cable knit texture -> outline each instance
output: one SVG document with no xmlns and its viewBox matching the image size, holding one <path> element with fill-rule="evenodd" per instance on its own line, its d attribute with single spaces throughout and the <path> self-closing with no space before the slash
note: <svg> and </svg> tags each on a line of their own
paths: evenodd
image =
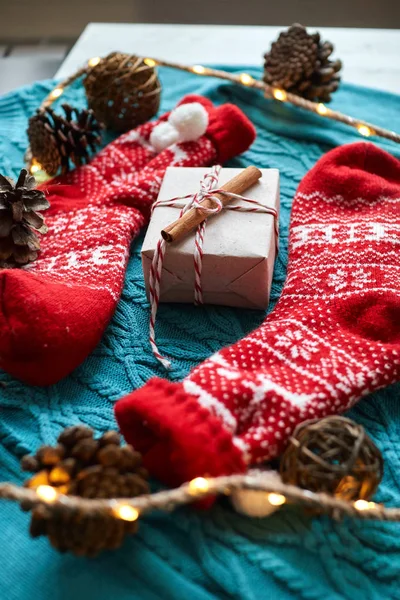
<svg viewBox="0 0 400 600">
<path fill-rule="evenodd" d="M 222 349 L 193 370 L 173 392 L 166 384 L 162 395 L 163 382 L 154 380 L 117 402 L 115 409 L 118 424 L 126 439 L 144 453 L 145 464 L 154 475 L 168 483 L 171 479 L 183 483 L 188 477 L 202 476 L 214 470 L 220 475 L 238 471 L 237 454 L 243 454 L 243 464 L 254 464 L 275 458 L 283 451 L 295 427 L 304 420 L 343 412 L 368 393 L 400 380 L 400 285 L 398 249 L 400 229 L 400 161 L 371 144 L 360 142 L 339 147 L 326 154 L 306 176 L 297 190 L 291 216 L 288 270 L 285 285 L 276 308 L 259 328 L 232 346 Z M 214 423 L 219 422 L 229 439 L 215 449 Z M 180 419 L 170 418 L 168 404 L 179 405 Z M 168 439 L 168 452 L 160 440 Z M 193 436 L 194 428 L 203 435 Z M 203 416 L 208 412 L 210 423 Z"/>
<path fill-rule="evenodd" d="M 348 520 L 338 523 L 324 516 L 313 519 L 292 508 L 283 508 L 269 518 L 258 520 L 237 515 L 225 500 L 206 512 L 187 507 L 173 514 L 154 514 L 143 518 L 138 535 L 126 541 L 122 549 L 90 561 L 56 553 L 44 538 L 32 541 L 27 534 L 29 517 L 13 503 L 0 502 L 0 589 L 7 600 L 46 600 L 61 598 L 79 600 L 160 600 L 214 600 L 255 600 L 263 595 L 274 600 L 398 599 L 400 584 L 400 524 Z M 100 343 L 80 367 L 59 383 L 48 388 L 29 387 L 1 372 L 0 403 L 0 479 L 21 482 L 23 478 L 17 463 L 22 455 L 44 443 L 53 443 L 61 427 L 82 422 L 100 432 L 115 426 L 112 407 L 116 400 L 145 384 L 151 377 L 165 377 L 164 371 L 152 355 L 148 342 L 149 306 L 145 295 L 140 259 L 141 237 L 132 246 L 124 287 L 115 315 Z M 160 69 L 163 88 L 162 111 L 171 110 L 183 95 L 196 92 L 207 96 L 216 103 L 234 102 L 246 113 L 256 125 L 258 137 L 248 153 L 230 163 L 234 168 L 251 164 L 281 169 L 280 250 L 275 269 L 270 307 L 277 302 L 286 274 L 289 213 L 299 181 L 326 151 L 342 143 L 360 141 L 357 131 L 266 99 L 252 90 L 235 87 L 226 82 Z M 173 360 L 170 381 L 179 383 L 192 368 L 223 347 L 233 343 L 263 322 L 263 312 L 209 306 L 161 305 L 157 324 L 159 344 Z M 375 500 L 400 506 L 400 386 L 396 385 L 365 398 L 350 411 L 350 416 L 364 425 L 383 453 L 385 461 L 384 479 Z M 26 121 L 51 87 L 51 83 L 42 83 L 22 89 L 0 99 L 0 171 L 15 177 L 21 165 L 26 143 Z M 342 84 L 332 104 L 334 108 L 400 131 L 399 97 Z M 65 95 L 65 100 L 83 106 L 83 97 L 77 85 Z M 400 147 L 379 139 L 377 144 L 399 158 Z M 251 69 L 250 74 L 258 78 L 262 71 Z"/>
</svg>

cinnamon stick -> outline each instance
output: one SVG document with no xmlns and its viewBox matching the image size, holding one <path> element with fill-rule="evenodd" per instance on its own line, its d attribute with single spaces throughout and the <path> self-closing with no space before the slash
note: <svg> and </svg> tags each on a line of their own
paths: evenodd
<svg viewBox="0 0 400 600">
<path fill-rule="evenodd" d="M 204 212 L 199 208 L 193 208 L 187 212 L 181 217 L 171 224 L 164 228 L 161 232 L 163 239 L 169 243 L 177 241 L 194 229 L 207 217 Z M 254 166 L 250 166 L 234 177 L 219 189 L 232 193 L 241 194 L 258 181 L 262 174 L 260 170 Z M 216 193 L 214 197 L 219 199 L 224 206 L 231 202 L 231 197 Z M 213 208 L 215 204 L 212 199 L 207 198 L 200 204 L 207 208 Z"/>
</svg>

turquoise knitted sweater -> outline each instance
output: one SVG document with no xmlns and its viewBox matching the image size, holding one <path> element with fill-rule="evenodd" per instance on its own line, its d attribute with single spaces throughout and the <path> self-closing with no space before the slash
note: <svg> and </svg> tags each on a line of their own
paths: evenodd
<svg viewBox="0 0 400 600">
<path fill-rule="evenodd" d="M 205 514 L 188 507 L 169 515 L 155 514 L 142 519 L 138 536 L 127 540 L 120 551 L 105 553 L 96 559 L 81 559 L 56 553 L 44 538 L 30 540 L 28 533 L 28 517 L 15 504 L 0 502 L 0 597 L 5 600 L 187 600 L 236 599 L 253 600 L 257 598 L 317 600 L 400 598 L 400 524 L 347 520 L 337 523 L 324 516 L 312 520 L 294 507 L 284 508 L 270 518 L 254 520 L 235 514 L 225 499 Z M 148 306 L 145 295 L 140 259 L 141 238 L 133 244 L 123 294 L 114 317 L 100 345 L 75 372 L 55 386 L 44 388 L 28 387 L 0 372 L 0 380 L 8 385 L 0 390 L 0 479 L 20 482 L 23 478 L 18 465 L 20 457 L 43 443 L 53 443 L 61 427 L 84 422 L 99 432 L 114 426 L 112 406 L 119 397 L 144 384 L 152 375 L 164 376 L 148 345 Z M 161 69 L 163 87 L 162 111 L 170 109 L 183 94 L 193 92 L 204 94 L 217 103 L 235 102 L 257 126 L 258 139 L 246 154 L 232 162 L 231 166 L 255 165 L 280 169 L 281 178 L 280 251 L 275 270 L 271 306 L 276 302 L 285 279 L 289 215 L 292 199 L 299 181 L 324 152 L 339 144 L 360 140 L 359 134 L 350 128 L 264 98 L 256 92 L 207 78 Z M 163 351 L 174 359 L 170 379 L 179 381 L 190 368 L 224 345 L 235 341 L 263 321 L 263 312 L 209 306 L 205 307 L 162 305 L 158 320 L 158 342 Z M 363 399 L 350 415 L 365 426 L 382 451 L 385 461 L 385 473 L 376 500 L 400 507 L 400 385 Z M 53 84 L 44 82 L 20 89 L 0 99 L 0 172 L 14 177 L 23 165 L 27 120 Z M 400 101 L 397 96 L 343 84 L 331 105 L 335 108 L 400 132 Z M 65 96 L 73 104 L 83 104 L 83 93 L 76 84 Z M 379 139 L 376 143 L 400 158 L 400 146 Z M 259 77 L 259 69 L 245 69 Z"/>
</svg>

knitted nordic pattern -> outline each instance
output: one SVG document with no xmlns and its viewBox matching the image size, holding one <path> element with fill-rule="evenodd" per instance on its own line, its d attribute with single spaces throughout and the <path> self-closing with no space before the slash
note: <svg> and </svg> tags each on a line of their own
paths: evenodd
<svg viewBox="0 0 400 600">
<path fill-rule="evenodd" d="M 340 147 L 326 154 L 302 181 L 293 203 L 290 232 L 288 272 L 283 292 L 277 306 L 261 327 L 234 345 L 218 352 L 197 368 L 179 385 L 156 379 L 117 402 L 115 410 L 120 429 L 127 440 L 144 453 L 145 464 L 155 476 L 167 483 L 178 484 L 196 476 L 227 474 L 245 469 L 246 465 L 273 459 L 281 453 L 296 425 L 305 420 L 342 412 L 350 407 L 362 396 L 400 379 L 400 267 L 398 255 L 400 239 L 400 161 L 371 144 L 359 143 Z"/>
<path fill-rule="evenodd" d="M 400 525 L 349 520 L 339 523 L 323 517 L 312 520 L 295 509 L 283 509 L 268 519 L 250 520 L 233 512 L 226 501 L 203 514 L 189 508 L 170 514 L 151 515 L 142 520 L 138 536 L 126 541 L 122 550 L 89 561 L 55 553 L 45 539 L 30 540 L 27 534 L 28 518 L 15 504 L 2 502 L 0 513 L 0 589 L 7 600 L 48 600 L 58 598 L 81 600 L 133 600 L 227 599 L 255 600 L 263 595 L 274 600 L 364 599 L 397 599 L 400 582 Z M 17 458 L 44 443 L 53 443 L 63 426 L 85 422 L 99 433 L 115 425 L 112 409 L 115 400 L 142 386 L 151 376 L 166 376 L 153 356 L 148 343 L 149 305 L 145 296 L 140 257 L 141 238 L 133 244 L 122 296 L 110 326 L 91 356 L 65 380 L 48 388 L 27 387 L 2 372 L 0 380 L 8 386 L 0 389 L 0 479 L 22 481 Z M 257 126 L 258 137 L 249 152 L 229 164 L 238 167 L 250 164 L 281 169 L 280 250 L 276 265 L 272 293 L 272 306 L 277 302 L 285 277 L 290 207 L 299 182 L 325 152 L 338 144 L 359 140 L 358 132 L 304 113 L 278 103 L 266 101 L 257 93 L 212 80 L 161 69 L 163 88 L 162 112 L 172 109 L 184 94 L 198 92 L 218 103 L 235 102 Z M 207 306 L 198 308 L 188 305 L 161 305 L 156 329 L 160 346 L 173 360 L 170 380 L 181 381 L 192 368 L 223 347 L 233 343 L 263 322 L 263 312 Z M 364 425 L 385 456 L 385 475 L 375 500 L 400 506 L 399 385 L 394 385 L 359 402 L 349 415 Z M 0 100 L 0 171 L 15 177 L 22 165 L 27 120 L 52 86 L 46 83 L 25 88 Z M 399 98 L 342 84 L 333 102 L 334 108 L 400 131 Z M 67 94 L 68 101 L 83 106 L 83 99 L 76 89 Z M 399 147 L 382 141 L 381 146 L 400 157 Z M 262 72 L 252 69 L 250 74 L 258 78 Z"/>
<path fill-rule="evenodd" d="M 41 242 L 42 251 L 37 260 L 24 269 L 2 270 L 0 274 L 1 299 L 0 318 L 0 364 L 6 371 L 30 384 L 47 385 L 57 382 L 79 365 L 96 346 L 114 311 L 120 295 L 129 254 L 129 245 L 149 217 L 151 205 L 157 196 L 167 166 L 205 166 L 245 151 L 254 139 L 254 128 L 242 113 L 230 104 L 215 109 L 210 101 L 202 97 L 188 96 L 182 102 L 201 111 L 205 121 L 201 136 L 194 140 L 170 145 L 157 155 L 149 141 L 157 121 L 146 124 L 122 136 L 108 146 L 90 163 L 65 176 L 58 177 L 41 187 L 51 203 L 46 215 L 48 232 Z M 160 122 L 165 123 L 165 115 Z"/>
</svg>

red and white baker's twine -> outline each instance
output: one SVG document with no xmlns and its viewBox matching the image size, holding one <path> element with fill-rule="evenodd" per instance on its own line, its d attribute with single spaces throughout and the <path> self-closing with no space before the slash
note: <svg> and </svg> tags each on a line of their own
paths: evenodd
<svg viewBox="0 0 400 600">
<path fill-rule="evenodd" d="M 257 212 L 271 214 L 274 218 L 274 223 L 276 244 L 278 244 L 278 214 L 275 208 L 266 206 L 259 202 L 234 193 L 228 192 L 217 187 L 221 166 L 216 164 L 203 178 L 200 183 L 200 189 L 198 193 L 173 198 L 169 200 L 160 200 L 155 202 L 151 211 L 160 206 L 183 208 L 180 213 L 179 218 L 190 209 L 197 208 L 203 211 L 205 215 L 217 214 L 224 209 L 246 212 Z M 151 308 L 149 331 L 149 340 L 154 355 L 167 370 L 171 365 L 169 360 L 161 355 L 155 341 L 155 326 L 160 294 L 161 276 L 167 243 L 164 239 L 160 237 L 151 263 L 149 281 L 150 302 Z M 197 228 L 195 236 L 194 261 L 195 278 L 194 291 L 194 301 L 195 305 L 203 304 L 203 297 L 201 279 L 203 256 L 203 247 L 206 225 L 206 218 Z M 250 207 L 236 205 L 230 205 L 224 206 L 219 198 L 215 197 L 216 193 L 235 199 L 241 200 L 254 206 Z M 208 208 L 200 203 L 205 199 L 212 200 L 216 205 L 212 208 Z M 181 200 L 190 200 L 182 207 Z"/>
</svg>

